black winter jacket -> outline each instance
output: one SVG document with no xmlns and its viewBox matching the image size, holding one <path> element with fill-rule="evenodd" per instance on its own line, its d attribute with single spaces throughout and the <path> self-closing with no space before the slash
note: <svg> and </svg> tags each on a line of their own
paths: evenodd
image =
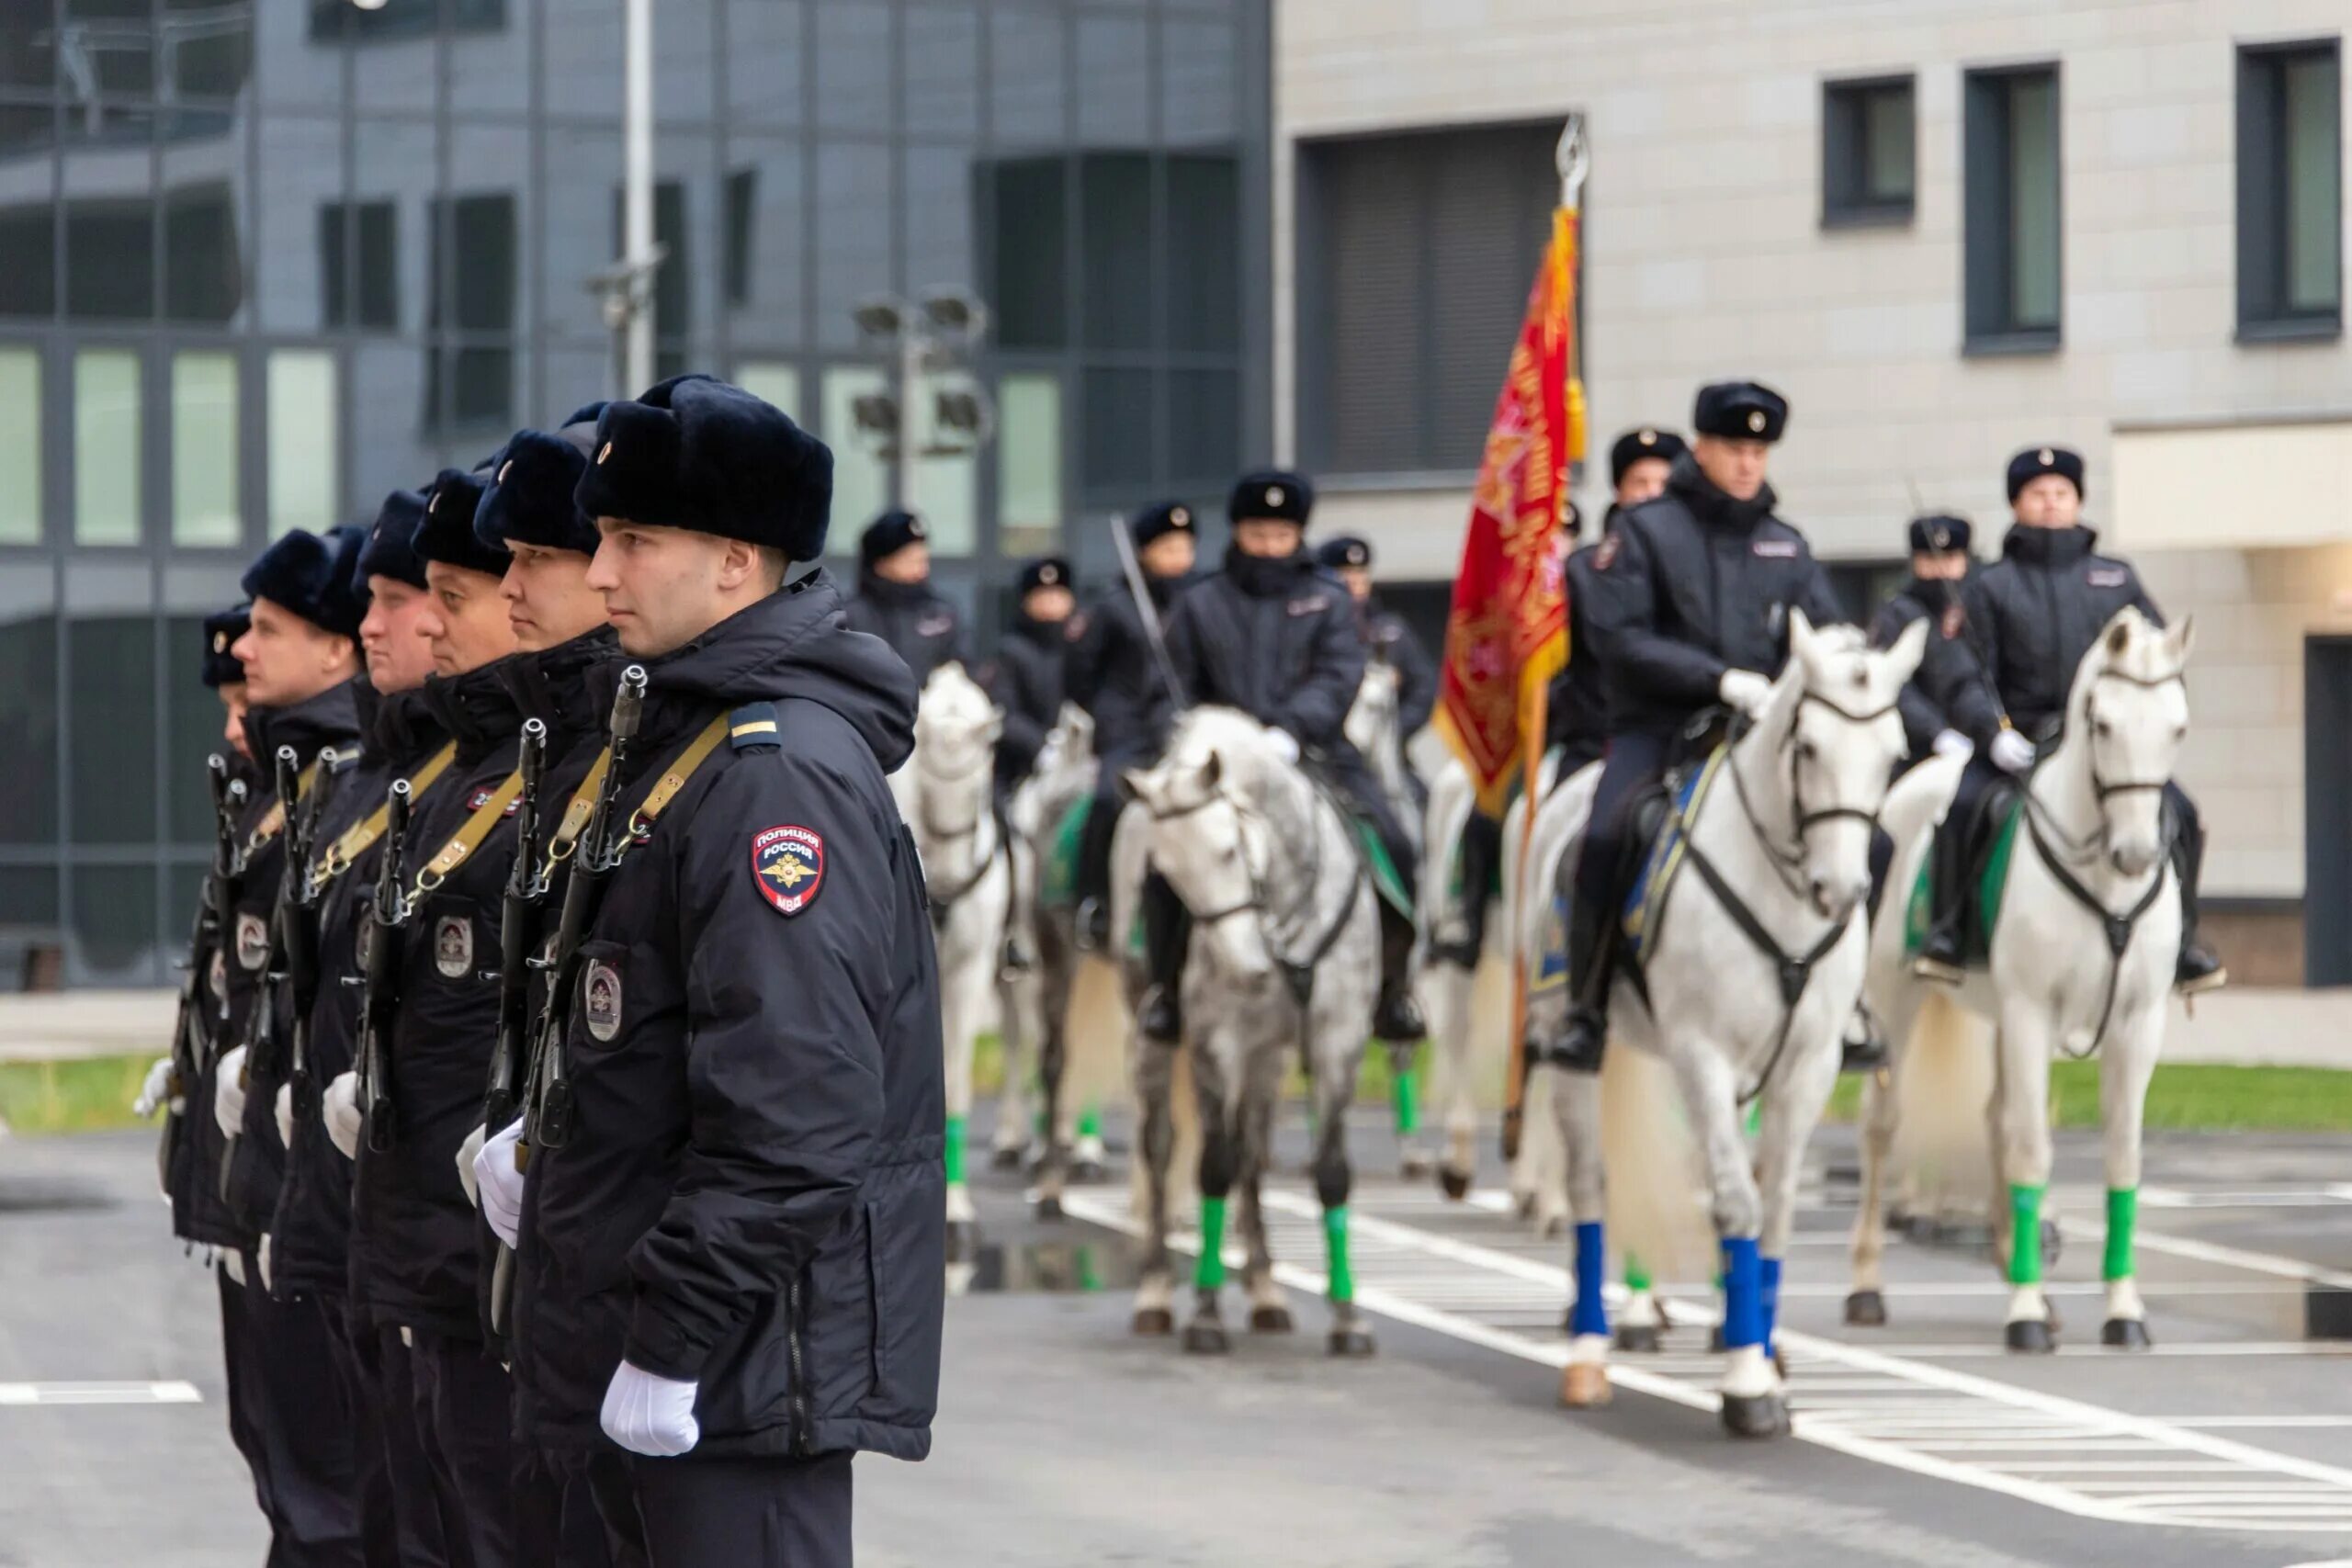
<svg viewBox="0 0 2352 1568">
<path fill-rule="evenodd" d="M 218 1194 L 220 1141 L 209 1093 L 187 1088 L 164 1135 L 163 1190 L 172 1210 L 172 1233 L 186 1241 L 200 1244 L 206 1239 L 196 1235 L 199 1213 L 209 1216 L 209 1228 L 226 1230 L 226 1214 Z M 227 930 L 215 930 L 209 913 L 188 956 L 195 987 L 192 1004 L 198 1040 L 194 1059 L 200 1077 L 211 1058 L 235 1043 L 229 1014 L 229 992 L 235 939 L 233 916 Z M 242 753 L 224 750 L 229 780 L 243 784 L 247 807 L 232 827 L 241 844 L 255 818 L 252 801 L 258 789 L 256 773 Z M 210 1161 L 200 1182 L 198 1174 L 198 1139 L 209 1135 Z M 209 869 L 198 897 L 209 901 L 214 897 Z"/>
<path fill-rule="evenodd" d="M 942 1057 L 936 967 L 919 863 L 884 776 L 910 754 L 916 691 L 900 660 L 845 626 L 836 588 L 820 571 L 647 664 L 650 691 L 620 801 L 631 809 L 708 720 L 744 705 L 772 704 L 776 732 L 713 753 L 614 874 L 591 929 L 565 1036 L 576 1108 L 571 1141 L 531 1159 L 523 1208 L 514 1362 L 521 1431 L 550 1446 L 596 1445 L 602 1396 L 619 1360 L 698 1385 L 699 1456 L 813 1454 L 860 1448 L 915 1460 L 928 1452 L 937 1386 L 944 1288 Z M 594 683 L 606 705 L 619 671 L 606 664 Z"/>
<path fill-rule="evenodd" d="M 2128 563 L 2096 553 L 2097 533 L 2086 527 L 2052 530 L 2018 525 L 2006 534 L 2002 559 L 1974 575 L 1966 590 L 1967 635 L 1981 671 L 1958 671 L 1944 699 L 1956 725 L 1982 749 L 1988 748 L 2004 719 L 2039 744 L 2054 737 L 2062 724 L 2074 676 L 2083 658 L 2112 615 L 2131 605 L 2161 626 L 2162 615 Z"/>
<path fill-rule="evenodd" d="M 1367 655 L 1347 589 L 1303 552 L 1283 558 L 1256 558 L 1229 547 L 1223 570 L 1209 576 L 1183 596 L 1168 623 L 1168 642 L 1177 681 L 1193 702 L 1231 705 L 1290 734 L 1302 747 L 1317 750 L 1341 768 L 1358 760 L 1342 728 L 1362 681 Z"/>
<path fill-rule="evenodd" d="M 1568 661 L 1554 681 L 1546 698 L 1546 746 L 1563 748 L 1568 772 L 1600 756 L 1605 749 L 1609 733 L 1609 690 L 1603 656 L 1590 635 L 1588 600 L 1594 591 L 1594 557 L 1600 547 L 1594 544 L 1573 553 L 1566 562 Z M 1612 523 L 1620 511 L 1612 503 L 1608 519 Z"/>
<path fill-rule="evenodd" d="M 1064 660 L 1069 642 L 1067 623 L 1042 622 L 1021 614 L 1003 637 L 982 682 L 1003 714 L 1003 727 L 996 752 L 996 776 L 1001 786 L 1012 788 L 1031 772 L 1046 737 L 1057 721 L 1064 695 Z"/>
<path fill-rule="evenodd" d="M 1736 502 L 1713 484 L 1687 453 L 1676 459 L 1665 493 L 1620 513 L 1615 527 L 1595 550 L 1585 621 L 1609 671 L 1611 730 L 1669 734 L 1717 702 L 1720 677 L 1736 668 L 1773 677 L 1786 658 L 1788 613 L 1799 607 L 1817 625 L 1842 622 L 1847 617 L 1801 532 L 1772 513 L 1776 498 L 1768 485 L 1747 502 Z"/>
<path fill-rule="evenodd" d="M 1914 579 L 1880 606 L 1871 627 L 1873 647 L 1890 648 L 1914 622 L 1924 620 L 1928 624 L 1928 640 L 1918 669 L 1897 698 L 1911 761 L 1927 758 L 1938 735 L 1956 727 L 1944 704 L 1958 683 L 1978 678 L 1974 654 L 1962 632 L 1965 623 L 1964 583 L 1956 581 Z"/>
<path fill-rule="evenodd" d="M 361 1303 L 379 1325 L 425 1328 L 452 1339 L 479 1336 L 477 1214 L 458 1177 L 455 1154 L 480 1119 L 497 1021 L 502 900 L 515 847 L 509 807 L 468 858 L 418 896 L 411 922 L 400 934 L 398 1009 L 385 1059 L 395 1123 L 392 1147 L 380 1153 L 363 1141 L 355 1182 L 356 1282 Z M 428 680 L 423 700 L 458 746 L 455 762 L 412 818 L 402 879 L 413 888 L 437 852 L 476 815 L 492 808 L 498 789 L 514 770 L 522 716 L 502 676 L 503 660 L 453 678 Z"/>
<path fill-rule="evenodd" d="M 1370 655 L 1384 659 L 1398 671 L 1398 739 L 1408 739 L 1428 723 L 1437 696 L 1438 676 L 1436 667 L 1417 634 L 1401 615 L 1381 607 L 1375 599 L 1359 607 L 1359 626 Z"/>
<path fill-rule="evenodd" d="M 1066 662 L 1066 695 L 1087 712 L 1094 724 L 1093 750 L 1108 768 L 1133 765 L 1155 755 L 1165 740 L 1170 705 L 1142 620 L 1130 594 L 1122 587 L 1106 593 L 1083 613 Z M 1201 580 L 1193 573 L 1170 578 L 1146 578 L 1146 584 L 1164 629 L 1175 606 Z"/>
<path fill-rule="evenodd" d="M 298 1124 L 272 1225 L 273 1287 L 282 1299 L 290 1293 L 345 1296 L 350 1274 L 352 1162 L 335 1148 L 313 1105 Z M 338 1074 L 352 1069 L 358 1035 L 360 992 L 354 981 L 363 973 L 359 946 L 362 922 L 372 902 L 382 842 L 379 838 L 323 888 L 319 904 L 320 983 L 311 1012 L 311 1079 L 319 1096 Z M 362 756 L 336 780 L 319 830 L 317 853 L 322 855 L 343 832 L 383 806 L 391 779 L 411 775 L 443 746 L 447 737 L 429 714 L 421 690 L 381 696 L 363 678 L 353 689 L 361 728 Z"/>
<path fill-rule="evenodd" d="M 959 613 L 953 602 L 937 592 L 929 583 L 901 583 L 869 574 L 861 577 L 856 594 L 845 604 L 848 628 L 878 637 L 895 651 L 913 673 L 918 692 L 937 666 L 964 658 Z"/>
</svg>

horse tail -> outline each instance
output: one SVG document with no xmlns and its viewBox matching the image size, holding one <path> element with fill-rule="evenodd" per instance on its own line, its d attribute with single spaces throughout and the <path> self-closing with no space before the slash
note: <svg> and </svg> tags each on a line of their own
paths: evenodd
<svg viewBox="0 0 2352 1568">
<path fill-rule="evenodd" d="M 1893 1172 L 1905 1180 L 1911 1212 L 1923 1214 L 1957 1213 L 1978 1216 L 1991 1213 L 1993 1162 L 1986 1112 L 1996 1085 L 1992 1026 L 1939 987 L 1928 986 L 1894 1082 L 1898 1120 L 1892 1159 Z M 1875 1084 L 1873 1093 L 1888 1092 Z"/>
<path fill-rule="evenodd" d="M 1131 1029 L 1118 970 L 1114 964 L 1091 954 L 1079 958 L 1071 980 L 1064 1035 L 1065 1052 L 1061 1100 L 1069 1111 L 1102 1104 L 1125 1087 L 1125 1051 Z"/>
<path fill-rule="evenodd" d="M 1639 1258 L 1655 1279 L 1688 1282 L 1712 1280 L 1716 1271 L 1716 1238 L 1708 1204 L 1702 1158 L 1697 1137 L 1682 1113 L 1679 1088 L 1664 1061 L 1620 1042 L 1607 1050 L 1601 1077 L 1601 1128 L 1607 1172 L 1607 1218 L 1616 1244 L 1627 1256 Z"/>
</svg>

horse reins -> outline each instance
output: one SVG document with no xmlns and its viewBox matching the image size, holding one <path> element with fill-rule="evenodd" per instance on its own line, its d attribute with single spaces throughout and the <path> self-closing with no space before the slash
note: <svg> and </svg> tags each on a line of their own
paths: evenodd
<svg viewBox="0 0 2352 1568">
<path fill-rule="evenodd" d="M 974 890 L 1007 850 L 1002 835 L 976 858 L 971 874 L 945 891 L 925 890 L 934 929 L 943 928 L 956 903 Z M 992 810 L 984 804 L 967 826 L 951 830 L 940 829 L 933 815 L 927 792 L 919 797 L 918 812 L 926 838 L 944 846 L 980 837 L 985 827 L 995 819 Z M 941 783 L 960 782 L 925 767 L 919 755 L 912 765 L 922 778 Z"/>
</svg>

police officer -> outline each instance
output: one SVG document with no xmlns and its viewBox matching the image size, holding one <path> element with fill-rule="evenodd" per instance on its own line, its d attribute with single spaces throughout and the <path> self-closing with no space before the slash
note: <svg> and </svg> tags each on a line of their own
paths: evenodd
<svg viewBox="0 0 2352 1568">
<path fill-rule="evenodd" d="M 1548 1053 L 1560 1066 L 1597 1071 L 1604 1044 L 1618 890 L 1630 855 L 1634 805 L 1661 778 L 1681 737 L 1700 715 L 1717 705 L 1748 716 L 1761 707 L 1786 653 L 1786 618 L 1792 607 L 1826 625 L 1843 615 L 1802 533 L 1775 514 L 1777 498 L 1766 479 L 1770 450 L 1784 433 L 1789 405 L 1777 392 L 1751 381 L 1704 386 L 1696 397 L 1691 447 L 1672 461 L 1663 492 L 1623 511 L 1593 553 L 1585 615 L 1589 645 L 1597 649 L 1608 673 L 1611 735 L 1591 812 L 1592 828 L 1578 860 L 1568 931 L 1569 980 L 1576 998 L 1566 1036 Z"/>
<path fill-rule="evenodd" d="M 1004 716 L 995 756 L 999 792 L 1008 794 L 1032 771 L 1046 739 L 1057 721 L 1064 695 L 1067 634 L 1076 605 L 1073 577 L 1067 558 L 1045 556 L 1023 564 L 1016 581 L 1017 604 L 1014 619 L 1001 639 L 983 682 Z"/>
<path fill-rule="evenodd" d="M 223 739 L 230 749 L 232 772 L 242 759 L 250 784 L 251 755 L 243 727 L 249 696 L 242 665 L 231 650 L 250 626 L 251 604 L 243 604 L 205 618 L 203 625 L 205 642 L 201 678 L 208 688 L 214 691 L 224 710 Z"/>
<path fill-rule="evenodd" d="M 269 1237 L 286 1163 L 275 1109 L 279 1074 L 259 1069 L 247 1084 L 248 1043 L 219 1055 L 199 1089 L 210 1098 L 217 1137 L 197 1151 L 198 1181 L 222 1200 L 203 1217 L 204 1240 L 238 1250 L 241 1284 L 229 1354 L 232 1412 L 241 1408 L 257 1453 L 256 1492 L 273 1530 L 273 1559 L 291 1565 L 361 1562 L 358 1462 L 349 1398 L 335 1372 L 338 1335 L 333 1305 L 317 1294 L 289 1292 L 281 1300 L 270 1290 Z M 247 676 L 246 734 L 266 781 L 278 747 L 291 747 L 303 772 L 302 800 L 278 802 L 272 784 L 260 787 L 244 829 L 255 840 L 231 936 L 228 977 L 235 1039 L 248 1042 L 265 1008 L 281 1043 L 290 1036 L 289 988 L 270 977 L 271 932 L 284 873 L 284 822 L 332 773 L 321 754 L 348 747 L 356 736 L 355 639 L 364 609 L 354 570 L 362 539 L 355 529 L 322 536 L 298 530 L 275 540 L 251 565 L 241 586 L 253 602 L 250 626 L 232 646 Z"/>
<path fill-rule="evenodd" d="M 1962 919 L 1967 907 L 1969 840 L 1986 787 L 2000 772 L 2022 777 L 2062 726 L 2073 678 L 2082 658 L 2111 615 L 2131 605 L 2161 626 L 2161 615 L 2127 562 L 2096 553 L 2097 534 L 2080 523 L 2086 466 L 2079 454 L 2055 446 L 2018 452 L 2007 466 L 2007 489 L 2015 521 L 2004 540 L 2002 558 L 1975 576 L 1966 592 L 1967 628 L 1984 679 L 1955 682 L 1946 696 L 1954 723 L 1977 747 L 1934 848 L 1935 920 L 1914 967 L 1923 977 L 1958 984 L 1964 959 Z M 2199 936 L 2198 883 L 2204 844 L 2197 807 L 2176 783 L 2167 782 L 2164 796 L 2177 828 L 2174 851 L 2184 915 L 2175 986 L 2188 994 L 2225 985 L 2227 973 Z"/>
<path fill-rule="evenodd" d="M 403 926 L 379 932 L 396 945 L 391 964 L 398 993 L 375 1093 L 388 1098 L 390 1116 L 375 1125 L 364 1085 L 353 1085 L 346 1135 L 357 1158 L 354 1224 L 363 1264 L 357 1287 L 374 1327 L 409 1346 L 413 1403 L 387 1418 L 408 1421 L 429 1465 L 429 1503 L 447 1524 L 453 1560 L 480 1568 L 517 1562 L 511 1501 L 511 1382 L 481 1338 L 474 1214 L 454 1166 L 457 1150 L 479 1119 L 496 1024 L 500 903 L 514 846 L 506 814 L 520 787 L 514 772 L 521 716 L 496 667 L 514 648 L 514 630 L 500 590 L 508 553 L 477 540 L 473 516 L 490 474 L 450 469 L 435 478 L 413 543 L 429 586 L 420 626 L 434 665 L 422 699 L 453 748 L 443 774 L 417 796 L 397 874 L 413 909 Z"/>
<path fill-rule="evenodd" d="M 1962 592 L 1971 567 L 1972 526 L 1964 517 L 1937 513 L 1913 519 L 1907 530 L 1912 578 L 1880 607 L 1870 628 L 1873 646 L 1887 649 L 1914 622 L 1926 619 L 1930 625 L 1928 650 L 1917 671 L 1897 699 L 1910 760 L 1915 762 L 1934 754 L 1966 755 L 1974 749 L 1967 738 L 1952 727 L 1942 703 L 1952 682 L 1973 678 L 1973 656 L 1962 636 L 1966 619 Z"/>
<path fill-rule="evenodd" d="M 1569 660 L 1552 687 L 1547 701 L 1547 742 L 1561 749 L 1555 776 L 1563 780 L 1602 755 L 1609 733 L 1606 676 L 1600 649 L 1589 636 L 1586 603 L 1593 592 L 1594 558 L 1600 543 L 1581 540 L 1581 517 L 1571 504 L 1566 528 L 1572 549 L 1566 565 Z M 1674 463 L 1688 450 L 1686 441 L 1676 432 L 1646 426 L 1623 433 L 1611 446 L 1611 496 L 1600 526 L 1604 539 L 1625 512 L 1663 493 Z"/>
<path fill-rule="evenodd" d="M 1395 666 L 1398 675 L 1397 738 L 1400 743 L 1418 733 L 1428 722 L 1436 699 L 1437 670 L 1418 635 L 1403 617 L 1376 602 L 1373 576 L 1374 554 L 1368 540 L 1343 535 L 1325 542 L 1317 552 L 1319 562 L 1346 586 L 1356 606 L 1359 630 L 1369 652 Z"/>
<path fill-rule="evenodd" d="M 1362 758 L 1344 735 L 1343 724 L 1361 682 L 1366 655 L 1346 590 L 1322 571 L 1301 545 L 1314 494 L 1304 477 L 1281 469 L 1247 473 L 1234 487 L 1227 507 L 1234 532 L 1222 570 L 1204 578 L 1178 603 L 1167 626 L 1169 652 L 1178 684 L 1188 701 L 1236 706 L 1269 727 L 1323 776 L 1377 833 L 1410 898 L 1417 868 L 1413 852 Z M 1187 920 L 1172 889 L 1156 875 L 1148 886 L 1144 915 L 1166 940 L 1150 942 L 1157 971 L 1137 1023 L 1148 1037 L 1172 1042 L 1181 1036 L 1179 995 Z M 1381 899 L 1382 984 L 1373 1031 L 1384 1042 L 1416 1043 L 1425 1032 L 1411 993 L 1412 922 Z"/>
<path fill-rule="evenodd" d="M 519 1243 L 514 1343 L 519 1418 L 534 1442 L 628 1449 L 633 1506 L 650 1561 L 666 1565 L 842 1562 L 851 1560 L 851 1455 L 861 1449 L 917 1460 L 929 1451 L 944 1295 L 942 1059 L 936 969 L 919 863 L 884 775 L 910 756 L 917 691 L 902 660 L 845 626 L 839 593 L 822 570 L 778 591 L 790 564 L 820 556 L 831 489 L 831 454 L 779 412 L 736 388 L 690 376 L 605 409 L 578 499 L 604 533 L 588 581 L 603 592 L 623 651 L 650 676 L 639 725 L 616 779 L 626 849 L 590 923 L 563 1034 L 572 1101 L 570 1138 L 514 1170 L 520 1122 L 492 1136 L 476 1160 L 484 1217 Z M 598 682 L 609 695 L 623 672 L 604 666 Z"/>
<path fill-rule="evenodd" d="M 1079 619 L 1066 661 L 1066 694 L 1093 720 L 1093 748 L 1098 759 L 1095 795 L 1085 823 L 1075 878 L 1080 941 L 1099 951 L 1108 940 L 1110 862 L 1114 829 L 1124 803 L 1118 780 L 1124 771 L 1150 764 L 1165 743 L 1170 706 L 1159 667 L 1129 588 L 1123 581 L 1106 591 Z M 1147 592 L 1163 626 L 1177 602 L 1194 584 L 1198 526 L 1192 507 L 1181 502 L 1159 502 L 1136 513 L 1127 525 Z"/>
<path fill-rule="evenodd" d="M 955 604 L 932 587 L 928 525 L 911 512 L 894 510 L 884 513 L 865 529 L 859 543 L 860 572 L 855 596 L 847 603 L 850 628 L 880 637 L 906 662 L 920 686 L 938 666 L 963 658 L 960 619 Z"/>
</svg>

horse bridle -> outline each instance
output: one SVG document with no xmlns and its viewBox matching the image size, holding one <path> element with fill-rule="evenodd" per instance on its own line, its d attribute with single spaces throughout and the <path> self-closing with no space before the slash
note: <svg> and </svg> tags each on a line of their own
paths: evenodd
<svg viewBox="0 0 2352 1568">
<path fill-rule="evenodd" d="M 2141 677 L 2112 670 L 2101 670 L 2093 679 L 2093 689 L 2085 705 L 2084 720 L 2088 732 L 2083 737 L 2089 754 L 2090 781 L 2100 818 L 2096 836 L 2080 841 L 2047 819 L 2047 813 L 2028 789 L 2022 793 L 2030 817 L 2036 826 L 2064 845 L 2065 860 L 2083 864 L 2096 857 L 2109 832 L 2104 807 L 2111 797 L 2141 793 L 2163 794 L 2170 779 L 2109 781 L 2102 775 L 2098 760 L 2096 688 L 2099 681 L 2114 680 L 2147 691 L 2186 682 L 2180 671 L 2160 677 Z"/>
<path fill-rule="evenodd" d="M 929 795 L 926 791 L 918 795 L 918 814 L 926 840 L 943 846 L 978 838 L 994 815 L 984 800 L 967 825 L 949 830 L 940 828 L 933 816 Z M 959 884 L 944 891 L 927 891 L 927 900 L 935 924 L 944 922 L 953 907 L 978 886 L 996 862 L 1002 848 L 1001 840 L 985 854 L 977 856 L 972 871 Z M 961 776 L 945 774 L 925 766 L 920 752 L 912 762 L 921 778 L 946 784 L 961 782 Z"/>
<path fill-rule="evenodd" d="M 1214 911 L 1191 911 L 1195 927 L 1210 927 L 1245 912 L 1258 915 L 1261 938 L 1275 963 L 1289 976 L 1295 989 L 1336 943 L 1352 910 L 1365 873 L 1359 861 L 1356 886 L 1307 957 L 1298 962 L 1280 956 L 1273 927 L 1312 913 L 1312 905 L 1321 880 L 1322 838 L 1319 821 L 1310 837 L 1313 847 L 1299 902 L 1277 917 L 1268 908 L 1263 881 L 1250 862 L 1245 840 L 1241 852 L 1250 888 L 1247 899 Z M 1179 820 L 1221 803 L 1232 808 L 1238 825 L 1245 829 L 1252 819 L 1265 820 L 1221 789 L 1213 788 L 1197 802 L 1165 809 L 1146 806 L 1147 816 L 1155 823 Z M 1320 787 L 1315 787 L 1316 801 L 1322 804 L 1327 798 Z"/>
<path fill-rule="evenodd" d="M 1881 810 L 1843 804 L 1810 810 L 1806 808 L 1802 780 L 1793 753 L 1797 728 L 1793 717 L 1778 749 L 1790 753 L 1791 832 L 1796 848 L 1786 852 L 1775 841 L 1752 807 L 1740 769 L 1726 757 L 1744 817 L 1787 891 L 1802 899 L 1806 892 L 1792 874 L 1801 873 L 1808 832 L 1819 825 L 1840 820 L 1858 821 L 1875 832 Z M 1864 713 L 1849 709 L 1827 696 L 1809 690 L 1799 694 L 1799 712 L 1808 704 L 1822 706 L 1842 720 L 1856 725 L 1870 725 L 1898 710 L 1895 701 Z M 1737 730 L 1725 744 L 1728 750 L 1741 736 Z"/>
</svg>

